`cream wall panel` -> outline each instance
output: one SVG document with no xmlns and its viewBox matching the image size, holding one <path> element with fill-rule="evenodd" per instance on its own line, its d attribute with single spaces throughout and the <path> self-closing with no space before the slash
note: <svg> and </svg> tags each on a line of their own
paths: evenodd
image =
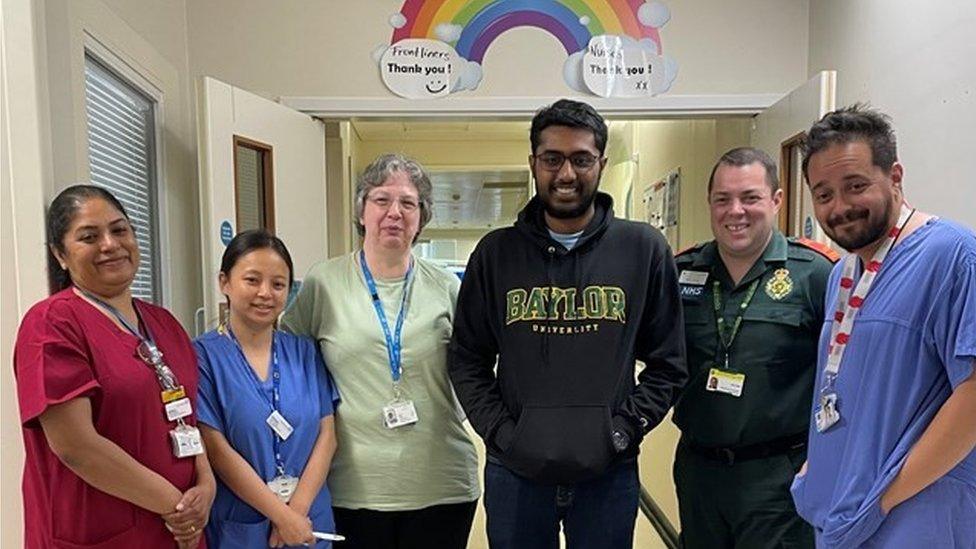
<svg viewBox="0 0 976 549">
<path fill-rule="evenodd" d="M 859 101 L 867 101 L 892 116 L 898 139 L 899 158 L 904 165 L 907 198 L 917 207 L 976 227 L 976 192 L 973 185 L 973 174 L 976 170 L 973 132 L 976 122 L 976 42 L 971 34 L 976 22 L 976 4 L 970 0 L 948 0 L 921 4 L 904 0 L 816 0 L 810 6 L 809 73 L 830 69 L 837 70 L 837 106 L 844 106 Z"/>
<path fill-rule="evenodd" d="M 4 417 L 0 450 L 0 484 L 3 496 L 0 500 L 0 547 L 22 545 L 23 523 L 20 482 L 24 456 L 13 370 L 13 350 L 19 322 L 30 306 L 46 295 L 44 206 L 50 182 L 49 156 L 41 145 L 45 140 L 46 109 L 43 103 L 43 45 L 35 27 L 40 7 L 28 0 L 4 0 L 0 5 L 0 20 L 3 26 L 0 36 L 0 235 L 0 292 L 0 361 L 4 366 L 0 371 L 0 417 Z"/>
</svg>

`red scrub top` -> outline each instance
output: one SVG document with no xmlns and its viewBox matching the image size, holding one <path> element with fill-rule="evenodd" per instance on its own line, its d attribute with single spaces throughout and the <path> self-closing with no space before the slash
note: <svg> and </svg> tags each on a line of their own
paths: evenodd
<svg viewBox="0 0 976 549">
<path fill-rule="evenodd" d="M 13 358 L 26 456 L 23 483 L 26 548 L 101 548 L 136 547 L 140 549 L 172 548 L 177 545 L 159 515 L 95 489 L 71 471 L 52 452 L 37 418 L 50 406 L 80 397 L 90 398 L 95 430 L 122 448 L 128 454 L 184 491 L 195 483 L 194 458 L 174 458 L 168 433 L 176 424 L 166 421 L 156 373 L 135 354 L 139 339 L 119 327 L 102 312 L 68 288 L 31 307 L 21 323 Z M 174 317 L 164 309 L 136 300 L 136 307 L 170 368 L 187 391 L 192 403 L 196 400 L 198 373 L 195 354 L 187 335 Z"/>
</svg>

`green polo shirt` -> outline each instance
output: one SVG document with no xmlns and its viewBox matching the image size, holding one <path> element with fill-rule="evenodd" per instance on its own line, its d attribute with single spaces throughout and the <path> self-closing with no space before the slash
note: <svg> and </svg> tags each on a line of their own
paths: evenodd
<svg viewBox="0 0 976 549">
<path fill-rule="evenodd" d="M 805 432 L 808 427 L 817 357 L 818 338 L 824 321 L 824 293 L 833 262 L 807 242 L 786 238 L 776 230 L 762 255 L 738 284 L 733 283 L 713 241 L 689 249 L 676 257 L 684 311 L 688 363 L 690 378 L 675 407 L 674 421 L 687 439 L 703 447 L 736 447 L 765 442 Z M 752 299 L 742 314 L 740 329 L 729 350 L 729 370 L 746 375 L 741 396 L 706 390 L 711 367 L 724 367 L 724 349 L 719 339 L 713 295 L 714 280 L 720 282 L 720 313 L 727 330 L 731 329 L 752 284 L 758 280 Z"/>
</svg>

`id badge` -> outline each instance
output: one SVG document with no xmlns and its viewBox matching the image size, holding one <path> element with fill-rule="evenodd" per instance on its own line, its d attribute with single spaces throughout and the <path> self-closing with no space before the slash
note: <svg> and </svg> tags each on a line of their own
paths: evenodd
<svg viewBox="0 0 976 549">
<path fill-rule="evenodd" d="M 706 384 L 706 390 L 710 392 L 718 392 L 728 394 L 735 397 L 740 397 L 744 388 L 745 378 L 745 374 L 741 373 L 733 372 L 714 367 L 709 370 L 709 374 Z"/>
<path fill-rule="evenodd" d="M 814 414 L 817 431 L 822 433 L 826 431 L 840 420 L 840 413 L 837 407 L 837 397 L 836 393 L 831 393 L 821 397 L 820 404 L 817 408 Z"/>
<path fill-rule="evenodd" d="M 161 399 L 164 404 L 167 404 L 186 397 L 186 392 L 184 386 L 181 385 L 174 389 L 170 390 L 165 390 L 161 392 Z"/>
<path fill-rule="evenodd" d="M 189 398 L 184 397 L 165 404 L 165 408 L 166 416 L 168 421 L 175 421 L 190 416 L 192 413 L 192 406 Z"/>
<path fill-rule="evenodd" d="M 266 484 L 269 488 L 283 503 L 287 504 L 295 492 L 299 481 L 297 477 L 285 474 L 277 476 Z"/>
<path fill-rule="evenodd" d="M 203 453 L 204 451 L 201 435 L 199 430 L 195 427 L 183 424 L 178 426 L 170 431 L 171 442 L 174 455 L 178 458 L 192 457 Z"/>
<path fill-rule="evenodd" d="M 383 408 L 383 417 L 384 425 L 390 429 L 394 429 L 415 423 L 419 420 L 417 414 L 414 404 L 411 400 L 398 400 L 392 402 Z"/>
<path fill-rule="evenodd" d="M 286 440 L 292 433 L 294 429 L 286 419 L 276 409 L 266 418 L 266 422 L 282 441 Z"/>
</svg>

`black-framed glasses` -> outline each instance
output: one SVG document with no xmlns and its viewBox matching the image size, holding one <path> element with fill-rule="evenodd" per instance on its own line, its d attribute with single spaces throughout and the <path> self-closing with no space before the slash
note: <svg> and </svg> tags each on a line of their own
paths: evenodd
<svg viewBox="0 0 976 549">
<path fill-rule="evenodd" d="M 585 152 L 580 152 L 574 153 L 568 156 L 556 151 L 550 151 L 534 156 L 540 167 L 548 171 L 556 172 L 560 170 L 568 158 L 573 169 L 578 172 L 592 169 L 599 162 L 599 157 Z"/>
</svg>

